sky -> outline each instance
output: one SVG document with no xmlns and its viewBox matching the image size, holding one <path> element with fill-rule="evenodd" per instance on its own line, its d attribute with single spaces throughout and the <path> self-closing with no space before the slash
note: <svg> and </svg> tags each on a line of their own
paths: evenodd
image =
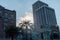
<svg viewBox="0 0 60 40">
<path fill-rule="evenodd" d="M 7 9 L 11 10 L 15 10 L 16 12 L 16 16 L 17 24 L 20 20 L 20 19 L 26 16 L 26 13 L 30 14 L 31 12 L 31 15 L 33 11 L 32 10 L 32 4 L 36 2 L 38 0 L 0 0 L 0 5 L 1 5 Z M 60 0 L 40 0 L 46 3 L 51 7 L 55 9 L 55 12 L 58 25 L 60 26 Z"/>
</svg>

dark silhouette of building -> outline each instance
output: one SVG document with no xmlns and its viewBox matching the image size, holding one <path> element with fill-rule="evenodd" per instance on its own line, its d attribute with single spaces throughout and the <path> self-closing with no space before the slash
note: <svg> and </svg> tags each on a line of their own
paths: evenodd
<svg viewBox="0 0 60 40">
<path fill-rule="evenodd" d="M 13 10 L 14 11 L 6 9 L 4 7 L 0 6 L 0 38 L 4 38 L 5 36 L 4 37 L 5 33 L 4 31 L 6 27 L 15 26 L 16 28 L 16 12 L 17 11 Z"/>
</svg>

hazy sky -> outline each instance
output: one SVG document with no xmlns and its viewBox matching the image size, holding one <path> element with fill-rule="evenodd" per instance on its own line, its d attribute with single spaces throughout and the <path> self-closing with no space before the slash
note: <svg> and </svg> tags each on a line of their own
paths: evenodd
<svg viewBox="0 0 60 40">
<path fill-rule="evenodd" d="M 19 18 L 25 15 L 25 12 L 32 12 L 32 4 L 38 0 L 0 0 L 0 5 L 1 5 L 6 8 L 12 10 L 16 10 L 17 18 L 17 22 Z M 58 25 L 60 25 L 60 0 L 40 0 L 42 1 L 48 4 L 49 4 L 49 6 L 55 9 L 56 16 Z"/>
</svg>

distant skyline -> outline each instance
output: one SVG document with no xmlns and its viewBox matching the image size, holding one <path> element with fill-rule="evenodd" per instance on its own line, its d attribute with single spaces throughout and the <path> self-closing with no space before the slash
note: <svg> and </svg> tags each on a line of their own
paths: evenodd
<svg viewBox="0 0 60 40">
<path fill-rule="evenodd" d="M 17 22 L 21 19 L 20 18 L 24 16 L 26 12 L 32 12 L 32 4 L 36 2 L 38 0 L 0 0 L 0 5 L 1 5 L 6 8 L 12 10 L 16 10 L 17 20 L 16 18 Z M 40 0 L 46 3 L 51 7 L 55 9 L 55 12 L 57 20 L 58 25 L 60 26 L 60 7 L 59 3 L 60 5 L 60 0 Z"/>
</svg>

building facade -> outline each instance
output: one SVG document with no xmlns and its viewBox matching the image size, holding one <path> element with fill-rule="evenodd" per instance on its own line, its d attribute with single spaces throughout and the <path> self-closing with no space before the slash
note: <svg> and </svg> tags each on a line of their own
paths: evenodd
<svg viewBox="0 0 60 40">
<path fill-rule="evenodd" d="M 0 38 L 4 38 L 5 36 L 4 37 L 5 33 L 6 32 L 4 32 L 6 27 L 15 26 L 16 28 L 16 11 L 12 10 L 14 11 L 3 8 L 5 7 L 0 6 Z"/>
<path fill-rule="evenodd" d="M 58 26 L 57 26 L 56 16 L 55 16 L 55 10 L 52 8 L 48 6 L 49 5 L 41 1 L 38 1 L 33 4 L 32 6 L 33 6 L 34 27 L 35 27 L 35 31 L 38 32 L 40 35 L 39 35 L 39 40 L 52 40 L 53 39 L 53 40 L 58 40 L 58 38 L 55 39 L 54 38 L 51 38 L 52 33 L 54 35 L 53 32 L 57 34 L 56 36 L 58 35 L 59 31 L 58 31 L 59 30 L 59 28 L 57 28 Z M 53 31 L 53 28 L 55 31 Z M 52 31 L 53 31 L 53 32 Z"/>
</svg>

